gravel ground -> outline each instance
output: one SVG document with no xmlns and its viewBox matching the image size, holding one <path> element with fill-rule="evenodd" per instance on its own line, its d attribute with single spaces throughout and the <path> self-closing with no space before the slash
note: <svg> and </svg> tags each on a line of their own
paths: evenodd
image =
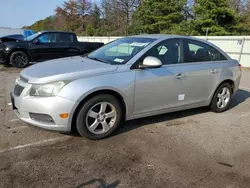
<svg viewBox="0 0 250 188">
<path fill-rule="evenodd" d="M 6 188 L 11 187 L 47 187 L 74 187 L 78 188 L 93 187 L 106 187 L 110 188 L 123 187 L 133 188 L 160 187 L 179 188 L 183 187 L 200 188 L 233 188 L 250 187 L 250 108 L 250 71 L 244 69 L 240 89 L 234 97 L 230 110 L 220 114 L 213 113 L 204 108 L 185 111 L 136 120 L 125 123 L 114 136 L 100 141 L 91 141 L 76 135 L 66 135 L 54 132 L 50 132 L 29 126 L 16 119 L 11 109 L 9 93 L 20 70 L 13 68 L 2 68 L 0 74 L 0 187 Z"/>
</svg>

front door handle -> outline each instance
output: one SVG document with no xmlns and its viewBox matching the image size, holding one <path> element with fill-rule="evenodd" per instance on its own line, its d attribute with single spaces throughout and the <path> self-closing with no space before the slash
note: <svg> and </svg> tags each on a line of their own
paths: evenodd
<svg viewBox="0 0 250 188">
<path fill-rule="evenodd" d="M 176 78 L 179 79 L 183 79 L 184 77 L 185 76 L 181 73 L 180 73 L 176 75 Z"/>
<path fill-rule="evenodd" d="M 215 74 L 218 73 L 218 70 L 216 69 L 212 69 L 211 72 L 211 73 Z"/>
</svg>

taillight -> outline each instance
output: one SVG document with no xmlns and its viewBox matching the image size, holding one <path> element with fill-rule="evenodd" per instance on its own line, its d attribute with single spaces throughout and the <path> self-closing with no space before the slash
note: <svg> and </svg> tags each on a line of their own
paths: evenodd
<svg viewBox="0 0 250 188">
<path fill-rule="evenodd" d="M 238 66 L 240 70 L 241 72 L 242 70 L 242 65 L 240 63 Z"/>
</svg>

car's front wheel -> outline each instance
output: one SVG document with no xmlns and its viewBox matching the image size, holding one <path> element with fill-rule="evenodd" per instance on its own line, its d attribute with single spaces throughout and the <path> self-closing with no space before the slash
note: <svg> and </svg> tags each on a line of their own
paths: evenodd
<svg viewBox="0 0 250 188">
<path fill-rule="evenodd" d="M 21 51 L 15 51 L 17 52 L 13 52 L 10 58 L 10 63 L 15 67 L 20 68 L 24 68 L 28 66 L 29 64 L 29 57 L 25 52 Z"/>
<path fill-rule="evenodd" d="M 217 112 L 222 112 L 228 109 L 229 105 L 231 101 L 232 95 L 232 85 L 229 83 L 222 83 L 217 89 L 213 97 L 210 108 L 211 108 L 212 111 Z"/>
<path fill-rule="evenodd" d="M 108 94 L 104 94 L 102 95 L 98 95 L 93 97 L 89 99 L 81 106 L 77 116 L 76 119 L 76 125 L 77 129 L 81 136 L 87 137 L 88 138 L 94 140 L 102 139 L 111 135 L 116 129 L 119 125 L 122 119 L 122 109 L 119 101 L 113 96 Z"/>
</svg>

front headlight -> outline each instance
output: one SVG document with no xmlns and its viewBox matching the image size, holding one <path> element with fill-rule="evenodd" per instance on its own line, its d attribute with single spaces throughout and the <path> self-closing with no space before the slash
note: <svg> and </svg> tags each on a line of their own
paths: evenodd
<svg viewBox="0 0 250 188">
<path fill-rule="evenodd" d="M 43 97 L 56 96 L 61 89 L 68 83 L 70 82 L 62 81 L 57 81 L 59 82 L 55 82 L 46 84 L 33 84 L 30 91 L 30 96 L 39 96 Z"/>
</svg>

